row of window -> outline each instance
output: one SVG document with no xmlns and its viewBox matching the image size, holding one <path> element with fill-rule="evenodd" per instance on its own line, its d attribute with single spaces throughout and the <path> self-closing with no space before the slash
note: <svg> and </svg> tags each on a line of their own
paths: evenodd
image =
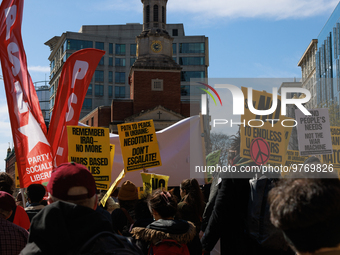
<svg viewBox="0 0 340 255">
<path fill-rule="evenodd" d="M 205 76 L 205 71 L 182 71 L 181 74 L 181 81 L 189 82 L 191 78 L 204 78 Z M 115 72 L 115 78 L 114 82 L 117 83 L 121 83 L 125 84 L 125 72 Z M 104 82 L 104 71 L 98 70 L 96 70 L 95 73 L 95 82 Z M 113 73 L 114 72 L 110 71 L 108 73 L 108 82 L 113 82 Z"/>
<path fill-rule="evenodd" d="M 115 98 L 125 98 L 125 87 L 123 86 L 115 86 Z M 85 98 L 83 104 L 82 109 L 86 109 L 88 110 L 92 109 L 92 98 Z M 95 85 L 95 96 L 97 96 L 99 97 L 104 95 L 104 89 L 103 85 Z M 108 97 L 111 98 L 113 97 L 113 86 L 108 86 Z M 88 92 L 89 92 L 90 89 L 92 95 L 92 83 L 89 87 Z"/>
<path fill-rule="evenodd" d="M 93 48 L 93 43 L 92 41 L 82 40 L 70 39 L 66 39 L 63 46 L 63 53 L 67 50 L 78 50 L 88 48 Z M 113 47 L 113 43 L 109 43 L 109 54 L 113 55 L 113 49 L 115 49 L 115 54 L 118 55 L 126 55 L 126 44 L 115 44 L 115 48 Z M 136 44 L 130 44 L 130 55 L 136 55 Z M 97 49 L 104 50 L 104 42 L 95 42 L 95 48 Z"/>
<path fill-rule="evenodd" d="M 86 48 L 93 48 L 93 42 L 91 41 L 71 39 L 66 39 L 64 43 L 63 52 L 67 50 L 78 50 Z M 179 43 L 179 53 L 205 53 L 205 43 Z M 115 51 L 114 51 L 116 55 L 126 55 L 126 44 L 115 44 L 115 48 L 113 47 L 113 43 L 109 43 L 109 54 L 113 55 L 113 49 L 115 49 Z M 137 45 L 135 44 L 130 44 L 130 55 L 136 56 L 136 51 Z M 104 50 L 104 42 L 95 42 L 95 48 L 97 49 Z M 177 44 L 173 42 L 173 54 L 177 54 Z"/>
</svg>

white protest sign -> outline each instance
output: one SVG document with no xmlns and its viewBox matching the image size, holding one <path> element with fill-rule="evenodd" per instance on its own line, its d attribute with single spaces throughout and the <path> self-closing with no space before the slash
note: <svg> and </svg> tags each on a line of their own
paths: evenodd
<svg viewBox="0 0 340 255">
<path fill-rule="evenodd" d="M 328 109 L 323 108 L 321 109 L 315 109 L 309 110 L 312 115 L 305 115 L 298 109 L 295 110 L 295 116 L 297 123 L 297 130 L 299 149 L 301 156 L 313 155 L 326 154 L 333 154 L 332 145 L 332 140 L 330 130 L 330 125 Z"/>
</svg>

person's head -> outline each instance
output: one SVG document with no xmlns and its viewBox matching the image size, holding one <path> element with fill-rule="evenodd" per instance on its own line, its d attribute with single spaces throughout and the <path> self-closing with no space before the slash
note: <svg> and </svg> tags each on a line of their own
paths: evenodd
<svg viewBox="0 0 340 255">
<path fill-rule="evenodd" d="M 181 198 L 185 198 L 185 202 L 192 206 L 194 209 L 195 207 L 195 211 L 200 217 L 203 212 L 204 208 L 204 199 L 203 194 L 200 188 L 199 184 L 197 180 L 193 178 L 193 179 L 184 179 L 180 185 L 180 192 Z"/>
<path fill-rule="evenodd" d="M 12 195 L 13 195 L 14 187 L 14 181 L 12 177 L 8 174 L 5 172 L 0 172 L 0 191 L 4 191 Z"/>
<path fill-rule="evenodd" d="M 64 163 L 59 166 L 52 172 L 50 181 L 47 186 L 48 194 L 49 192 L 50 202 L 55 202 L 59 200 L 70 202 L 79 205 L 88 207 L 96 210 L 97 204 L 96 185 L 94 179 L 92 175 L 86 167 L 80 164 L 76 163 Z"/>
<path fill-rule="evenodd" d="M 301 254 L 314 252 L 324 248 L 333 248 L 340 245 L 340 181 L 338 178 L 318 179 L 305 178 L 293 179 L 281 179 L 277 186 L 270 191 L 269 196 L 271 219 L 272 224 L 282 230 L 289 244 Z"/>
<path fill-rule="evenodd" d="M 0 217 L 7 219 L 11 216 L 12 212 L 16 205 L 15 202 L 14 198 L 9 193 L 2 191 L 0 191 Z"/>
<path fill-rule="evenodd" d="M 161 219 L 166 219 L 173 218 L 175 215 L 177 211 L 177 201 L 173 194 L 169 192 L 161 190 L 162 189 L 158 189 L 152 193 L 148 200 L 148 204 L 150 211 L 156 220 Z"/>
<path fill-rule="evenodd" d="M 118 197 L 119 202 L 121 205 L 125 203 L 123 202 L 130 201 L 134 201 L 138 200 L 138 192 L 137 188 L 134 183 L 128 180 L 127 179 L 122 185 L 119 190 Z"/>
<path fill-rule="evenodd" d="M 39 203 L 43 200 L 43 196 L 44 198 L 46 192 L 45 187 L 41 184 L 32 184 L 27 187 L 27 197 L 29 202 L 32 203 Z"/>
<path fill-rule="evenodd" d="M 117 203 L 110 197 L 109 197 L 106 202 L 106 210 L 110 212 L 111 213 L 116 209 L 120 207 L 118 203 Z"/>
</svg>

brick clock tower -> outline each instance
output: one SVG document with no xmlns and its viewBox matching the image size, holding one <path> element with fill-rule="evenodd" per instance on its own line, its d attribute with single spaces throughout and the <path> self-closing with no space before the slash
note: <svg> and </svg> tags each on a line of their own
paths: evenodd
<svg viewBox="0 0 340 255">
<path fill-rule="evenodd" d="M 173 39 L 166 30 L 166 8 L 167 0 L 141 0 L 143 4 L 143 32 L 136 38 L 137 46 L 137 59 L 130 70 L 130 99 L 133 100 L 133 114 L 158 106 L 162 106 L 176 113 L 181 113 L 181 91 L 180 87 L 181 81 L 181 67 L 172 59 L 172 45 Z"/>
</svg>

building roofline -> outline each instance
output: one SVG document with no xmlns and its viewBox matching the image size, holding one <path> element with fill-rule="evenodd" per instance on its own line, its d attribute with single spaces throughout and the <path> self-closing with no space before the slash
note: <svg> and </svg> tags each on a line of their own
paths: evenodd
<svg viewBox="0 0 340 255">
<path fill-rule="evenodd" d="M 298 66 L 301 66 L 301 63 L 305 57 L 307 53 L 313 45 L 318 43 L 318 39 L 312 39 L 310 43 L 300 59 L 298 63 Z"/>
</svg>

